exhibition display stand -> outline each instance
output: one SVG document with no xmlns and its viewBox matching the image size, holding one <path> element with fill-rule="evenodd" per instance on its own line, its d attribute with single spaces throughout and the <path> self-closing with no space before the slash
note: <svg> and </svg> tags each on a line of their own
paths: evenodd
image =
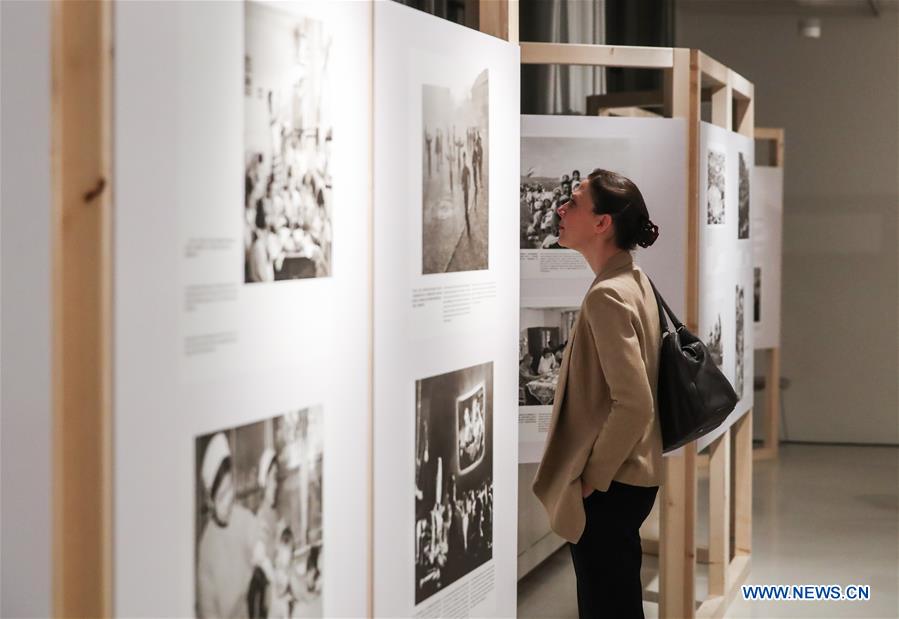
<svg viewBox="0 0 899 619">
<path fill-rule="evenodd" d="M 599 95 L 588 98 L 590 113 L 608 116 L 626 116 L 623 121 L 659 116 L 686 119 L 685 207 L 680 214 L 685 230 L 683 247 L 675 254 L 684 258 L 682 284 L 683 306 L 674 305 L 691 331 L 705 335 L 716 313 L 720 325 L 721 307 L 728 308 L 738 327 L 727 339 L 738 338 L 738 359 L 724 361 L 730 378 L 751 376 L 751 333 L 746 332 L 745 296 L 750 287 L 749 255 L 747 194 L 738 202 L 736 185 L 745 184 L 752 160 L 753 88 L 745 79 L 697 50 L 538 43 L 522 42 L 522 64 L 559 64 L 656 69 L 664 72 L 664 87 L 660 92 Z M 721 616 L 749 571 L 751 512 L 751 388 L 742 387 L 742 400 L 730 418 L 714 433 L 666 457 L 657 539 L 653 539 L 651 518 L 642 528 L 645 552 L 660 554 L 659 616 Z M 696 451 L 710 446 L 710 540 L 708 550 L 699 549 L 709 563 L 709 596 L 696 608 L 695 588 L 696 568 Z M 519 548 L 520 572 L 530 569 L 561 543 L 550 535 L 531 547 Z M 715 174 L 741 179 L 725 194 L 722 184 L 717 199 L 721 214 L 706 214 L 715 202 L 709 196 L 709 161 Z M 736 284 L 737 306 L 716 303 L 716 296 Z M 702 101 L 711 103 L 712 129 L 702 126 Z M 716 155 L 710 158 L 707 143 L 713 144 Z M 730 463 L 732 433 L 735 464 Z M 725 228 L 730 236 L 716 239 Z M 724 211 L 734 211 L 725 223 Z M 739 176 L 738 160 L 746 170 Z M 723 276 L 718 265 L 727 264 Z"/>
<path fill-rule="evenodd" d="M 518 46 L 395 3 L 251 2 L 227 3 L 54 3 L 55 338 L 54 613 L 63 616 L 230 616 L 247 604 L 278 604 L 278 611 L 312 616 L 435 615 L 513 616 L 516 603 L 515 537 L 517 448 L 514 379 L 518 271 L 515 196 L 518 128 Z M 271 603 L 258 591 L 266 580 L 283 588 Z"/>
<path fill-rule="evenodd" d="M 61 616 L 190 615 L 205 603 L 205 532 L 211 525 L 222 463 L 230 460 L 240 514 L 264 501 L 272 470 L 292 528 L 278 525 L 285 558 L 301 557 L 304 593 L 292 603 L 309 605 L 313 615 L 513 615 L 516 577 L 536 565 L 535 554 L 515 562 L 516 508 L 528 487 L 516 473 L 518 440 L 513 355 L 519 286 L 517 181 L 518 114 L 520 63 L 661 69 L 665 86 L 659 93 L 591 96 L 592 118 L 522 121 L 528 139 L 572 138 L 588 120 L 592 138 L 627 146 L 630 160 L 606 159 L 658 195 L 640 154 L 654 147 L 670 149 L 672 204 L 659 211 L 668 244 L 637 260 L 650 273 L 666 273 L 662 291 L 690 329 L 705 336 L 716 306 L 713 291 L 726 288 L 726 325 L 742 317 L 746 236 L 736 244 L 704 237 L 712 150 L 723 153 L 729 176 L 752 151 L 753 119 L 753 85 L 698 50 L 532 43 L 517 44 L 517 2 L 479 2 L 478 33 L 392 3 L 295 3 L 298 11 L 281 14 L 269 3 L 223 3 L 205 13 L 201 3 L 53 3 L 54 337 L 54 613 Z M 658 521 L 644 525 L 644 549 L 660 555 L 659 617 L 722 616 L 749 572 L 751 547 L 751 366 L 725 350 L 723 362 L 729 372 L 748 371 L 750 387 L 738 410 L 716 434 L 667 455 Z M 696 546 L 697 451 L 710 446 L 710 538 L 707 550 Z M 305 64 L 301 74 L 279 65 L 271 46 L 297 44 Z M 283 189 L 283 201 L 297 193 L 305 210 L 284 214 L 258 206 Z M 709 596 L 696 608 L 696 552 L 709 566 Z M 738 327 L 723 340 L 752 355 L 752 336 Z M 439 523 L 451 510 L 465 525 L 457 543 Z M 736 214 L 738 184 L 730 183 L 715 206 Z M 315 96 L 285 116 L 276 111 L 292 104 L 291 88 Z M 713 234 L 738 234 L 733 215 Z M 704 101 L 711 102 L 711 130 L 701 123 Z M 528 308 L 544 312 L 560 303 L 548 298 Z M 453 243 L 425 241 L 450 231 Z M 389 37 L 396 28 L 419 37 Z M 273 182 L 259 184 L 260 165 Z M 542 554 L 559 546 L 549 537 Z"/>
</svg>

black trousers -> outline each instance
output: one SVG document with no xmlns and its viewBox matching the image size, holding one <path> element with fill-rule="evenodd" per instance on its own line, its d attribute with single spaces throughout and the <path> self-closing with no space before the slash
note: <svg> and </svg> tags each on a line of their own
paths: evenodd
<svg viewBox="0 0 899 619">
<path fill-rule="evenodd" d="M 579 614 L 580 619 L 643 619 L 641 571 L 642 551 L 639 529 L 651 511 L 659 487 L 640 487 L 613 481 L 606 492 L 595 491 L 584 500 L 586 527 L 578 543 L 570 546 L 576 576 Z"/>
</svg>

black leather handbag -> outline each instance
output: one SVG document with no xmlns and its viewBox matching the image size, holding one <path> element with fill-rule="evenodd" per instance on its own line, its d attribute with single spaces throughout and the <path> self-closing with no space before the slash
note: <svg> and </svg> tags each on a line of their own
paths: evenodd
<svg viewBox="0 0 899 619">
<path fill-rule="evenodd" d="M 667 305 L 655 286 L 650 280 L 658 304 L 661 338 L 657 392 L 663 447 L 663 452 L 672 451 L 712 431 L 723 423 L 736 406 L 739 399 L 731 384 L 714 362 L 705 344 L 682 324 Z M 669 329 L 666 313 L 671 319 L 673 330 Z"/>
</svg>

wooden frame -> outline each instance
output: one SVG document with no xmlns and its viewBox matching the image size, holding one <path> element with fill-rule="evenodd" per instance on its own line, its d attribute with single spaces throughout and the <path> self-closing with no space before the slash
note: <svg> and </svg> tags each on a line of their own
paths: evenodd
<svg viewBox="0 0 899 619">
<path fill-rule="evenodd" d="M 111 114 L 112 4 L 87 0 L 54 1 L 52 9 L 53 82 L 52 101 L 53 217 L 53 460 L 53 615 L 63 617 L 112 615 L 112 495 L 111 374 L 112 321 L 111 300 Z"/>
<path fill-rule="evenodd" d="M 54 617 L 104 617 L 113 615 L 113 553 L 112 330 L 112 81 L 113 3 L 107 0 L 54 0 L 52 10 L 52 49 L 53 279 L 52 284 L 53 306 L 53 547 L 52 568 Z M 479 20 L 482 31 L 514 42 L 518 39 L 517 0 L 480 1 Z M 373 610 L 373 544 L 369 546 L 365 559 L 370 567 L 366 597 L 370 615 Z M 369 483 L 369 531 L 373 530 L 373 484 Z"/>
<path fill-rule="evenodd" d="M 696 54 L 686 49 L 567 44 L 521 43 L 521 64 L 566 64 L 605 67 L 649 68 L 663 70 L 665 87 L 661 92 L 593 96 L 587 100 L 592 113 L 625 108 L 632 114 L 644 115 L 643 105 L 658 108 L 667 116 L 687 119 L 688 132 L 688 167 L 684 171 L 689 180 L 687 187 L 688 222 L 698 221 L 699 167 L 691 153 L 697 152 L 700 114 L 700 92 L 694 68 Z M 696 493 L 695 463 L 696 447 L 694 443 L 685 447 L 681 455 L 666 458 L 663 485 L 659 496 L 661 505 L 660 538 L 652 544 L 660 555 L 660 590 L 658 600 L 660 617 L 693 616 L 695 580 L 694 528 Z M 694 330 L 698 322 L 698 231 L 695 225 L 688 224 L 687 245 L 685 249 L 687 302 L 686 323 Z"/>
<path fill-rule="evenodd" d="M 727 609 L 748 576 L 751 566 L 752 442 L 752 409 L 709 445 L 707 460 L 709 480 L 709 544 L 704 553 L 708 563 L 708 597 L 699 604 L 695 617 L 723 618 Z M 754 86 L 744 78 L 700 51 L 694 50 L 699 84 L 706 99 L 711 101 L 711 123 L 750 137 L 754 137 Z M 694 159 L 698 161 L 698 143 Z"/>
<path fill-rule="evenodd" d="M 765 430 L 762 446 L 753 450 L 753 456 L 755 460 L 777 459 L 779 454 L 780 404 L 781 391 L 780 386 L 780 347 L 755 349 L 762 352 L 767 356 L 766 388 L 765 392 L 766 412 L 764 423 Z M 785 131 L 781 128 L 756 128 L 754 139 L 770 143 L 773 155 L 773 167 L 784 168 L 785 140 Z"/>
<path fill-rule="evenodd" d="M 110 616 L 113 611 L 112 578 L 112 368 L 111 117 L 112 3 L 87 0 L 56 1 L 53 6 L 53 78 L 54 254 L 53 311 L 54 409 L 54 614 L 58 616 Z M 710 598 L 695 608 L 696 447 L 691 443 L 678 457 L 667 458 L 661 495 L 659 604 L 661 617 L 722 616 L 749 571 L 751 547 L 751 410 L 714 444 L 709 474 L 714 478 L 713 531 L 707 555 L 710 565 Z M 665 115 L 688 119 L 688 218 L 698 220 L 699 173 L 698 154 L 700 106 L 704 89 L 713 100 L 713 122 L 753 135 L 753 85 L 699 51 L 682 49 L 524 43 L 521 47 L 522 63 L 658 68 L 666 72 L 661 104 Z M 511 41 L 518 39 L 517 5 L 506 1 L 480 3 L 480 30 Z M 698 320 L 698 230 L 689 225 L 687 245 L 687 324 L 695 330 Z M 730 503 L 725 500 L 734 477 L 733 560 L 730 556 Z M 734 466 L 730 469 L 730 435 L 734 435 Z"/>
<path fill-rule="evenodd" d="M 710 480 L 710 542 L 708 548 L 697 548 L 695 539 L 697 471 L 696 442 L 684 447 L 681 455 L 665 458 L 658 540 L 643 532 L 645 552 L 659 554 L 660 588 L 658 600 L 660 617 L 721 617 L 750 572 L 751 558 L 752 446 L 751 442 L 751 410 L 711 445 Z M 608 67 L 652 68 L 664 71 L 664 89 L 660 92 L 620 93 L 588 97 L 590 114 L 644 116 L 662 115 L 688 119 L 688 213 L 686 258 L 687 324 L 691 330 L 697 330 L 699 299 L 699 242 L 697 225 L 699 208 L 699 133 L 702 100 L 712 101 L 712 123 L 751 137 L 754 132 L 754 85 L 699 50 L 536 43 L 521 43 L 522 64 L 566 64 Z M 695 577 L 697 550 L 701 561 L 709 563 L 709 597 L 696 606 Z M 731 494 L 735 508 L 731 512 Z"/>
</svg>

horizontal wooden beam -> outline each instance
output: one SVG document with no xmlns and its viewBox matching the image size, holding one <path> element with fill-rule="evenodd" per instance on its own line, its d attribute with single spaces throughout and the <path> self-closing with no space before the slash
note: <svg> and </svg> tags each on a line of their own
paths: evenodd
<svg viewBox="0 0 899 619">
<path fill-rule="evenodd" d="M 701 51 L 698 52 L 699 64 L 699 68 L 702 75 L 702 83 L 704 87 L 713 86 L 722 87 L 726 86 L 729 69 L 724 65 Z"/>
<path fill-rule="evenodd" d="M 552 64 L 631 68 L 670 69 L 674 64 L 674 48 L 572 44 L 532 42 L 521 42 L 521 63 L 541 65 Z"/>
</svg>

